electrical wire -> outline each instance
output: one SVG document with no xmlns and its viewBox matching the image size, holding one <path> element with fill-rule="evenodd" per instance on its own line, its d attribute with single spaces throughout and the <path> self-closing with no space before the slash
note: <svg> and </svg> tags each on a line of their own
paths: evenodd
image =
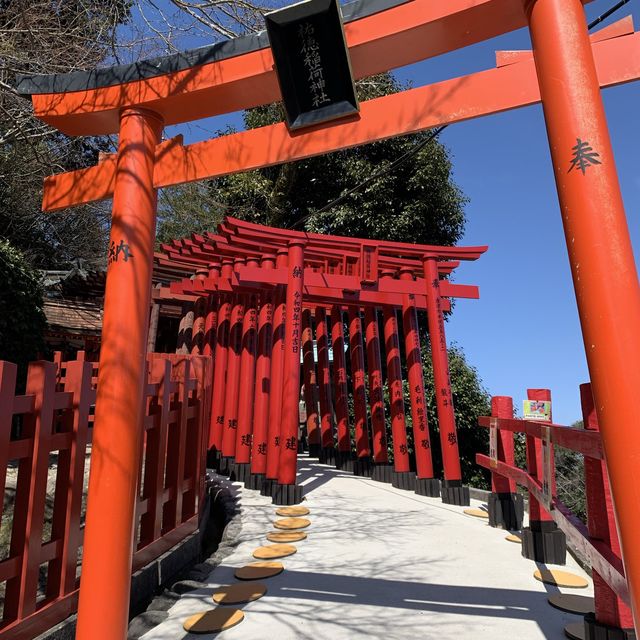
<svg viewBox="0 0 640 640">
<path fill-rule="evenodd" d="M 346 200 L 349 196 L 358 191 L 373 181 L 389 173 L 417 154 L 428 144 L 439 136 L 442 131 L 448 127 L 448 125 L 442 125 L 431 132 L 429 136 L 406 152 L 389 165 L 376 172 L 337 198 L 327 204 L 320 209 L 314 211 L 297 220 L 289 228 L 293 229 L 303 223 L 313 216 L 323 213 Z"/>
<path fill-rule="evenodd" d="M 588 30 L 590 30 L 594 27 L 602 22 L 629 2 L 631 0 L 622 0 L 619 2 L 597 18 L 591 22 L 588 26 Z"/>
</svg>

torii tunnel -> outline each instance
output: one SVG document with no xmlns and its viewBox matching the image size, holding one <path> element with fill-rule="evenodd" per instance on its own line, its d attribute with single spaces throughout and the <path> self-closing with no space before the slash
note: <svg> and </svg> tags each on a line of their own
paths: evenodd
<svg viewBox="0 0 640 640">
<path fill-rule="evenodd" d="M 141 399 L 143 391 L 158 188 L 269 166 L 542 102 L 593 393 L 605 452 L 636 629 L 640 629 L 640 493 L 640 442 L 637 425 L 637 394 L 640 387 L 640 288 L 600 89 L 640 79 L 640 39 L 629 19 L 588 35 L 582 0 L 360 0 L 343 5 L 344 35 L 354 80 L 404 66 L 525 27 L 529 29 L 534 51 L 498 52 L 496 68 L 363 102 L 358 113 L 293 132 L 281 123 L 184 146 L 180 137 L 161 142 L 163 127 L 271 103 L 282 99 L 266 34 L 254 34 L 189 52 L 138 63 L 64 75 L 25 77 L 18 80 L 18 92 L 32 98 L 35 115 L 68 135 L 120 134 L 118 153 L 103 157 L 96 166 L 51 177 L 45 181 L 44 209 L 52 210 L 113 197 L 109 258 L 93 445 L 93 469 L 90 480 L 77 637 L 120 639 L 126 637 L 133 517 L 140 450 Z M 458 295 L 437 274 L 463 256 L 421 248 L 393 265 L 393 245 L 347 241 L 341 246 L 314 238 L 271 235 L 263 239 L 268 258 L 256 252 L 250 236 L 228 222 L 233 232 L 224 238 L 233 249 L 225 259 L 217 239 L 198 238 L 167 253 L 166 260 L 187 260 L 208 270 L 202 283 L 188 284 L 183 291 L 222 296 L 222 338 L 214 348 L 225 356 L 227 383 L 215 391 L 239 411 L 254 405 L 257 416 L 282 414 L 279 457 L 269 456 L 269 420 L 265 476 L 280 499 L 295 480 L 295 447 L 286 448 L 287 437 L 296 439 L 297 351 L 310 348 L 302 336 L 310 313 L 315 314 L 320 346 L 337 325 L 348 317 L 352 344 L 361 342 L 363 308 L 365 329 L 374 331 L 373 310 L 413 304 L 427 308 L 432 342 L 438 334 L 438 295 Z M 284 349 L 272 351 L 270 395 L 257 398 L 257 406 L 234 397 L 255 386 L 241 383 L 242 359 L 236 346 L 253 322 L 264 324 L 271 304 L 274 338 Z M 211 435 L 222 460 L 248 454 L 224 426 L 227 419 L 249 422 L 246 415 L 226 416 L 217 431 L 219 412 Z M 363 395 L 355 395 L 356 460 L 370 456 Z M 338 418 L 338 450 L 345 453 L 344 384 L 339 378 L 333 398 Z M 351 350 L 358 389 L 364 389 L 363 347 Z M 457 482 L 455 442 L 448 442 L 446 482 Z M 228 290 L 216 290 L 217 268 L 201 260 L 211 244 L 211 257 L 221 256 L 219 283 Z M 441 388 L 439 423 L 453 435 L 453 421 L 449 422 Z M 376 418 L 373 425 L 373 458 L 383 456 Z M 344 271 L 332 271 L 336 262 L 331 250 L 344 252 Z M 257 367 L 267 365 L 258 334 Z M 348 270 L 367 260 L 363 276 Z M 227 312 L 233 333 L 227 338 L 225 320 Z M 437 384 L 446 384 L 446 371 L 439 371 Z M 298 335 L 288 331 L 299 315 Z M 423 466 L 420 477 L 428 479 L 428 466 Z M 341 358 L 339 345 L 334 345 L 334 357 Z M 282 380 L 282 392 L 272 386 Z"/>
<path fill-rule="evenodd" d="M 227 218 L 219 227 L 219 235 L 207 234 L 163 245 L 155 259 L 160 266 L 191 266 L 196 277 L 177 282 L 156 294 L 157 299 L 194 296 L 192 308 L 187 310 L 181 328 L 182 339 L 179 348 L 214 356 L 214 378 L 209 445 L 212 460 L 218 469 L 271 497 L 278 504 L 294 504 L 302 501 L 302 488 L 295 485 L 298 445 L 300 382 L 304 381 L 309 451 L 359 475 L 368 475 L 427 496 L 440 496 L 440 482 L 434 476 L 422 367 L 417 310 L 427 311 L 444 473 L 442 501 L 452 504 L 469 504 L 468 488 L 463 488 L 448 365 L 444 318 L 451 297 L 478 298 L 478 288 L 442 281 L 463 260 L 477 260 L 487 247 L 445 247 L 365 240 L 283 230 Z M 410 468 L 404 405 L 400 342 L 404 342 L 415 453 L 415 471 Z M 389 465 L 386 437 L 383 369 L 389 389 L 394 467 Z M 348 325 L 349 385 L 345 360 L 344 325 Z M 349 417 L 348 394 L 353 396 L 353 425 Z M 381 357 L 381 334 L 386 360 L 384 368 Z M 317 383 L 320 414 L 313 394 Z M 314 359 L 314 338 L 317 345 L 317 371 Z M 333 354 L 333 368 L 329 363 L 329 348 Z M 352 429 L 356 448 L 352 452 Z"/>
</svg>

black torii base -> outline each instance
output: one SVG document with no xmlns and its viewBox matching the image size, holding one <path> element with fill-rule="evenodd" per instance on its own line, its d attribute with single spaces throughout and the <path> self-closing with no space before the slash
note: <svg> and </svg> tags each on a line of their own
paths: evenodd
<svg viewBox="0 0 640 640">
<path fill-rule="evenodd" d="M 340 451 L 336 451 L 335 463 L 336 469 L 338 469 L 349 473 L 353 473 L 354 465 L 354 459 L 353 454 L 349 451 Z"/>
<path fill-rule="evenodd" d="M 386 463 L 388 464 L 374 464 L 371 477 L 374 481 L 390 484 L 392 483 L 393 465 Z"/>
<path fill-rule="evenodd" d="M 415 485 L 415 493 L 420 496 L 439 498 L 441 495 L 441 484 L 439 479 L 433 478 L 416 478 Z"/>
<path fill-rule="evenodd" d="M 229 472 L 229 477 L 230 481 L 246 483 L 251 474 L 250 471 L 250 463 L 235 463 L 235 462 L 230 465 Z"/>
<path fill-rule="evenodd" d="M 336 460 L 336 451 L 334 447 L 323 447 L 320 451 L 318 458 L 320 463 L 330 465 L 334 465 Z"/>
<path fill-rule="evenodd" d="M 463 485 L 461 480 L 443 480 L 441 487 L 441 496 L 443 504 L 449 504 L 459 506 L 470 506 L 470 498 L 469 487 Z"/>
<path fill-rule="evenodd" d="M 245 488 L 253 490 L 261 490 L 262 486 L 265 481 L 265 474 L 250 474 L 245 483 Z"/>
<path fill-rule="evenodd" d="M 415 491 L 416 485 L 416 477 L 415 472 L 411 471 L 405 472 L 398 472 L 394 471 L 392 474 L 392 483 L 391 483 L 393 487 L 408 491 Z"/>
<path fill-rule="evenodd" d="M 355 476 L 366 477 L 371 477 L 373 468 L 373 462 L 371 458 L 367 457 L 363 457 L 361 458 L 356 458 L 353 462 L 353 473 Z"/>
<path fill-rule="evenodd" d="M 265 478 L 260 489 L 260 494 L 267 497 L 273 497 L 273 489 L 278 483 L 277 479 Z"/>
<path fill-rule="evenodd" d="M 293 484 L 294 485 L 278 484 L 273 484 L 272 503 L 278 505 L 293 505 L 300 504 L 303 500 L 303 487 Z"/>
<path fill-rule="evenodd" d="M 322 449 L 321 445 L 319 444 L 309 444 L 308 447 L 308 453 L 310 458 L 315 458 L 319 459 L 321 455 Z"/>
<path fill-rule="evenodd" d="M 522 555 L 526 558 L 537 562 L 562 565 L 566 564 L 566 537 L 563 531 L 559 529 L 554 521 L 531 521 L 529 527 L 523 529 L 521 534 L 522 542 Z"/>
<path fill-rule="evenodd" d="M 489 496 L 488 503 L 489 525 L 495 528 L 501 528 L 512 531 L 518 531 L 522 528 L 524 513 L 524 500 L 522 495 L 515 493 L 498 493 L 492 492 Z"/>
</svg>

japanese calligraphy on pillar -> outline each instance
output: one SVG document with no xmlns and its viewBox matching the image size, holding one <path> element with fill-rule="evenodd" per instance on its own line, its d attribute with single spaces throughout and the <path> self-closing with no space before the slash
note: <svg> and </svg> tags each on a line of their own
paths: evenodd
<svg viewBox="0 0 640 640">
<path fill-rule="evenodd" d="M 300 333 L 301 320 L 302 300 L 302 296 L 300 292 L 296 291 L 294 294 L 292 321 L 292 340 L 291 344 L 293 353 L 299 353 L 300 347 L 300 339 L 301 331 Z"/>
</svg>

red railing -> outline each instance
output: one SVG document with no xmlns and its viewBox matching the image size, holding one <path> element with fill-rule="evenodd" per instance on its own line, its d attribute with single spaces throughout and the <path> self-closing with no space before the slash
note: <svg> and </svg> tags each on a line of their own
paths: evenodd
<svg viewBox="0 0 640 640">
<path fill-rule="evenodd" d="M 629 607 L 630 598 L 621 557 L 606 466 L 590 385 L 585 384 L 580 387 L 584 425 L 584 429 L 557 425 L 549 422 L 528 421 L 501 416 L 500 402 L 492 403 L 494 414 L 490 417 L 479 417 L 479 425 L 491 429 L 490 439 L 493 443 L 490 456 L 477 453 L 476 460 L 479 465 L 490 470 L 492 474 L 492 486 L 514 491 L 516 483 L 529 492 L 529 513 L 547 514 L 565 534 L 568 541 L 590 563 L 593 570 L 596 624 L 625 629 L 633 629 L 633 621 Z M 587 498 L 587 524 L 583 523 L 556 495 L 555 470 L 552 457 L 554 445 L 575 451 L 584 456 L 586 494 Z M 514 464 L 513 433 L 526 434 L 527 450 L 527 471 Z M 511 406 L 510 398 L 502 397 L 493 400 L 508 400 L 501 405 Z M 542 454 L 545 450 L 552 456 L 544 463 Z"/>
<path fill-rule="evenodd" d="M 30 363 L 25 395 L 15 395 L 16 365 L 0 361 L 0 482 L 5 496 L 15 493 L 0 509 L 0 542 L 4 554 L 0 558 L 0 589 L 4 588 L 0 621 L 0 639 L 18 640 L 32 638 L 73 613 L 77 606 L 86 488 L 86 464 L 90 464 L 92 413 L 96 395 L 96 364 L 79 360 L 64 363 L 41 361 Z M 204 475 L 212 363 L 210 357 L 160 354 L 149 354 L 143 453 L 140 469 L 140 485 L 136 516 L 136 548 L 132 570 L 136 570 L 166 551 L 197 528 L 199 507 L 204 494 Z"/>
</svg>

